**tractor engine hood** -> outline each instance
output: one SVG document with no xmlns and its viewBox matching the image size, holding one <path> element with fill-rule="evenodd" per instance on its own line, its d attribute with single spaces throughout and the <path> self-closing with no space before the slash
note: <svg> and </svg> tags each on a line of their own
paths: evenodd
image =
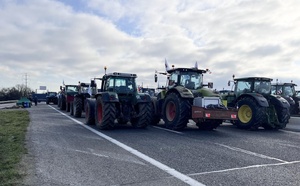
<svg viewBox="0 0 300 186">
<path fill-rule="evenodd" d="M 215 93 L 210 89 L 203 87 L 202 88 L 195 90 L 192 91 L 192 93 L 193 93 L 195 97 L 220 97 L 220 95 Z"/>
</svg>

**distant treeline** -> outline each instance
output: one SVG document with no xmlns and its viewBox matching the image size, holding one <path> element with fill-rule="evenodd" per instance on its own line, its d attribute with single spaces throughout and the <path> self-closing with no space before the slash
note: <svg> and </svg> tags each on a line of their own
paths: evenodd
<svg viewBox="0 0 300 186">
<path fill-rule="evenodd" d="M 29 97 L 30 93 L 31 95 L 32 90 L 24 85 L 16 85 L 15 87 L 7 88 L 2 88 L 0 91 L 0 101 L 14 100 L 18 100 L 22 97 Z"/>
</svg>

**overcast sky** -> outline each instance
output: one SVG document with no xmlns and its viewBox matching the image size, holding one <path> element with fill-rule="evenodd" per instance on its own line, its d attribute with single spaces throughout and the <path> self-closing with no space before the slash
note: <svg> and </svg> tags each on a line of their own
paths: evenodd
<svg viewBox="0 0 300 186">
<path fill-rule="evenodd" d="M 0 88 L 12 87 L 18 84 L 25 84 L 27 79 L 28 86 L 34 90 L 46 85 L 49 91 L 58 91 L 63 81 L 67 84 L 76 84 L 80 81 L 89 82 L 91 78 L 103 76 L 104 72 L 104 66 L 108 66 L 107 72 L 123 72 L 134 73 L 138 74 L 137 83 L 146 87 L 156 87 L 154 80 L 154 70 L 165 71 L 164 62 L 166 58 L 169 64 L 178 67 L 193 67 L 196 61 L 199 68 L 210 69 L 212 73 L 204 76 L 204 82 L 213 82 L 216 89 L 231 89 L 226 85 L 234 73 L 236 77 L 255 76 L 265 76 L 285 82 L 293 81 L 300 86 L 300 0 L 172 0 L 168 1 L 156 0 L 33 0 L 0 0 Z M 165 77 L 159 76 L 160 85 L 165 84 Z"/>
</svg>

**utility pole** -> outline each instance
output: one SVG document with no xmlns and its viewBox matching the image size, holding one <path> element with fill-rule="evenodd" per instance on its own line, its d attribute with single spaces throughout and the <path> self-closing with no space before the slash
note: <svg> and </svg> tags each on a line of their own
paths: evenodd
<svg viewBox="0 0 300 186">
<path fill-rule="evenodd" d="M 24 75 L 25 86 L 24 95 L 25 96 L 29 95 L 28 94 L 28 87 L 27 89 L 28 85 L 28 75 L 26 72 Z"/>
</svg>

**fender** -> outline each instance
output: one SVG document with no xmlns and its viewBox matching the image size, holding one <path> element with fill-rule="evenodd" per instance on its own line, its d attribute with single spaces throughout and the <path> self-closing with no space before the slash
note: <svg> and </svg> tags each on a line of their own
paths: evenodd
<svg viewBox="0 0 300 186">
<path fill-rule="evenodd" d="M 102 92 L 100 93 L 95 96 L 96 98 L 100 96 L 102 98 L 103 102 L 112 102 L 116 103 L 114 102 L 119 102 L 119 99 L 117 93 L 113 92 Z"/>
<path fill-rule="evenodd" d="M 288 101 L 282 97 L 278 95 L 270 95 L 270 101 L 273 105 L 289 109 L 290 107 L 290 105 Z"/>
<path fill-rule="evenodd" d="M 142 103 L 145 102 L 143 103 L 151 102 L 151 98 L 149 94 L 145 93 L 140 93 L 136 94 L 136 103 Z"/>
<path fill-rule="evenodd" d="M 182 86 L 177 86 L 172 88 L 166 93 L 169 94 L 172 92 L 176 92 L 179 93 L 182 98 L 192 98 L 193 100 L 194 96 L 193 93 L 188 89 Z"/>
<path fill-rule="evenodd" d="M 260 106 L 265 107 L 269 107 L 269 105 L 268 101 L 263 95 L 256 93 L 246 93 L 242 95 L 237 99 L 239 100 L 244 97 L 248 97 L 246 96 L 254 98 Z"/>
</svg>

